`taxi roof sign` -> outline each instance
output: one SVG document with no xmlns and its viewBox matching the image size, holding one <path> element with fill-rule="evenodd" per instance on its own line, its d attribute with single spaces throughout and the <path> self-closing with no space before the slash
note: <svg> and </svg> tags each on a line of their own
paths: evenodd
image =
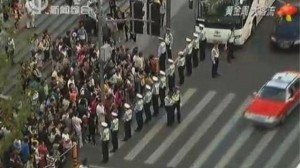
<svg viewBox="0 0 300 168">
<path fill-rule="evenodd" d="M 284 83 L 288 83 L 288 84 L 295 80 L 298 76 L 296 73 L 285 72 L 281 72 L 276 74 L 272 77 L 272 80 L 280 81 Z"/>
</svg>

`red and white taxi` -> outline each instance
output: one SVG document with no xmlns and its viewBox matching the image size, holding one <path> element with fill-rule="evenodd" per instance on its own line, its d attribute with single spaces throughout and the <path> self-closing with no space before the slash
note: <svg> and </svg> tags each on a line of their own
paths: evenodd
<svg viewBox="0 0 300 168">
<path fill-rule="evenodd" d="M 285 71 L 287 72 L 283 72 L 277 73 L 273 76 L 271 80 L 266 83 L 259 91 L 259 92 L 254 95 L 255 96 L 244 114 L 245 118 L 255 123 L 273 126 L 283 121 L 290 113 L 300 102 L 300 89 L 299 85 L 300 77 L 300 72 Z"/>
</svg>

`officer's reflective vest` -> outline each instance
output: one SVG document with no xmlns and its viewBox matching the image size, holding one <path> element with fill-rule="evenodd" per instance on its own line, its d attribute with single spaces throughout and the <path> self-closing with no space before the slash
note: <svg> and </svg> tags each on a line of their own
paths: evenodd
<svg viewBox="0 0 300 168">
<path fill-rule="evenodd" d="M 109 133 L 109 128 L 106 128 L 103 130 L 102 141 L 109 141 L 109 136 L 110 138 Z"/>
<path fill-rule="evenodd" d="M 130 121 L 132 118 L 132 111 L 133 110 L 129 109 L 125 111 L 124 120 L 126 121 Z"/>
<path fill-rule="evenodd" d="M 157 83 L 154 83 L 153 88 L 153 94 L 155 95 L 159 95 L 159 85 L 160 87 L 159 83 L 155 82 Z"/>
<path fill-rule="evenodd" d="M 151 102 L 152 96 L 152 92 L 151 91 L 147 91 L 144 97 L 144 104 L 149 103 Z"/>
<path fill-rule="evenodd" d="M 114 131 L 118 131 L 119 125 L 119 119 L 118 118 L 114 118 L 112 121 L 111 130 Z"/>
</svg>

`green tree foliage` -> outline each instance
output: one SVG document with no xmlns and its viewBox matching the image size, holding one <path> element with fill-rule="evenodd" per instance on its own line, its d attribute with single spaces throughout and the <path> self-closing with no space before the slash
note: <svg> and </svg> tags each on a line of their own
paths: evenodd
<svg viewBox="0 0 300 168">
<path fill-rule="evenodd" d="M 15 87 L 10 96 L 0 95 L 0 120 L 3 124 L 5 126 L 12 132 L 0 141 L 0 157 L 2 158 L 4 153 L 9 147 L 16 138 L 22 138 L 22 130 L 24 129 L 27 119 L 32 113 L 32 109 L 30 101 L 30 97 L 26 94 L 23 93 L 21 85 L 23 81 L 18 80 Z M 12 68 L 3 49 L 1 49 L 0 52 L 0 93 L 10 85 L 11 79 L 7 79 L 10 69 Z M 11 27 L 7 27 L 8 32 L 9 36 L 14 37 L 13 31 L 14 32 L 13 26 Z M 0 28 L 4 29 L 4 24 L 0 22 Z M 12 67 L 15 68 L 20 68 L 18 67 Z"/>
</svg>

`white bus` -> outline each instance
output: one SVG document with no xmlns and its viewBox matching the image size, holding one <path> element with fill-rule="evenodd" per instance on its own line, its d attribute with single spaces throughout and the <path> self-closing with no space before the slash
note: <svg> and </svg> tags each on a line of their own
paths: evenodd
<svg viewBox="0 0 300 168">
<path fill-rule="evenodd" d="M 222 43 L 226 43 L 229 37 L 232 28 L 234 28 L 235 41 L 235 45 L 243 45 L 250 36 L 254 33 L 257 26 L 261 20 L 264 16 L 262 15 L 270 15 L 275 12 L 275 8 L 271 6 L 275 0 L 194 0 L 195 4 L 196 23 L 195 27 L 197 32 L 197 26 L 201 25 L 204 26 L 206 37 L 208 43 L 212 43 L 217 42 Z"/>
</svg>

